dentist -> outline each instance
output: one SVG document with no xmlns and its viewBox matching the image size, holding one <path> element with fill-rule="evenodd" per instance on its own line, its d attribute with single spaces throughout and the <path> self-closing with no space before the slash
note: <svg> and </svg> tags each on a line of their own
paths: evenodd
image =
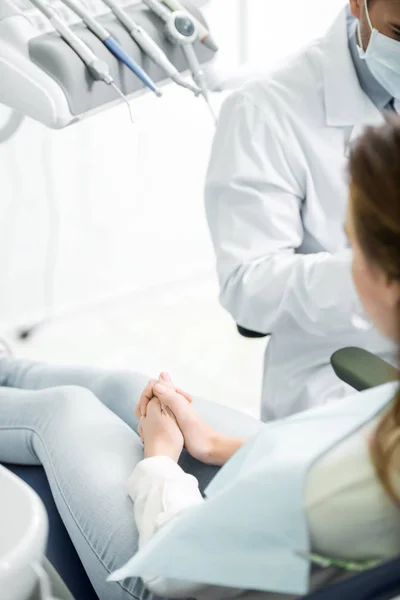
<svg viewBox="0 0 400 600">
<path fill-rule="evenodd" d="M 265 358 L 262 412 L 262 420 L 277 419 L 347 395 L 351 390 L 334 376 L 329 363 L 331 354 L 343 346 L 357 346 L 379 354 L 388 360 L 391 356 L 391 347 L 371 325 L 360 326 L 362 314 L 350 275 L 351 254 L 343 228 L 347 204 L 346 166 L 353 143 L 367 125 L 381 124 L 384 111 L 398 111 L 400 107 L 400 0 L 350 0 L 324 38 L 313 42 L 273 72 L 246 84 L 227 99 L 222 109 L 210 160 L 205 193 L 208 220 L 216 253 L 222 305 L 229 311 L 238 325 L 252 331 L 271 336 Z"/>
</svg>

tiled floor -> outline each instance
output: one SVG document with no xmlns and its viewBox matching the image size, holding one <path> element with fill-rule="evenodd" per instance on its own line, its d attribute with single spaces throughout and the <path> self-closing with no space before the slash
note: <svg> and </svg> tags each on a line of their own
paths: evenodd
<svg viewBox="0 0 400 600">
<path fill-rule="evenodd" d="M 13 344 L 17 355 L 60 363 L 74 363 L 95 365 L 112 368 L 131 368 L 153 376 L 162 370 L 168 370 L 179 385 L 194 393 L 258 416 L 263 355 L 265 340 L 245 340 L 239 336 L 231 318 L 218 304 L 216 283 L 211 276 L 194 281 L 156 288 L 123 299 L 65 316 L 45 325 L 37 331 L 30 341 Z"/>
</svg>

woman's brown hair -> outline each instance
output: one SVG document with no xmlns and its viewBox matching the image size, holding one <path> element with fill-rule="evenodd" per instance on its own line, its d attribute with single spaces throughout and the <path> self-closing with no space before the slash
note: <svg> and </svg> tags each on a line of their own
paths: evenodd
<svg viewBox="0 0 400 600">
<path fill-rule="evenodd" d="M 359 140 L 351 153 L 349 169 L 352 193 L 352 211 L 354 227 L 358 243 L 372 266 L 376 266 L 387 275 L 388 280 L 400 282 L 400 117 L 388 115 L 384 124 L 378 127 L 370 127 Z M 400 498 L 393 485 L 391 469 L 395 451 L 400 449 L 400 389 L 390 407 L 379 423 L 371 447 L 371 455 L 377 474 L 385 489 L 396 502 L 400 504 Z M 396 337 L 400 345 L 400 305 L 399 305 Z"/>
</svg>

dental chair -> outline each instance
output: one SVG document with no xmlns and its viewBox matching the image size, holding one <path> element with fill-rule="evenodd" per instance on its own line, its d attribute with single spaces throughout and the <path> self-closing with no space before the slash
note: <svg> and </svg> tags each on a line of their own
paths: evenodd
<svg viewBox="0 0 400 600">
<path fill-rule="evenodd" d="M 45 563 L 46 569 L 54 583 L 54 589 L 62 590 L 57 597 L 63 600 L 73 600 L 72 593 L 76 600 L 98 600 L 76 552 L 58 514 L 44 471 L 38 467 L 9 466 L 10 470 L 21 477 L 38 492 L 48 513 L 50 530 L 47 552 L 47 556 L 51 564 Z M 306 600 L 393 600 L 400 595 L 400 556 L 379 566 L 357 575 L 348 577 L 337 583 L 304 598 Z M 365 390 L 387 382 L 400 379 L 400 371 L 389 365 L 381 359 L 366 351 L 358 348 L 346 348 L 335 353 L 331 359 L 332 366 L 338 377 L 359 391 Z M 70 591 L 64 586 L 61 578 L 67 583 Z M 27 600 L 41 600 L 39 596 Z M 1 574 L 1 553 L 0 555 L 0 576 Z"/>
<path fill-rule="evenodd" d="M 46 475 L 42 467 L 13 465 L 5 465 L 8 469 L 31 487 L 40 497 L 47 512 L 49 528 L 49 533 L 47 543 L 46 557 L 50 564 L 60 577 L 67 585 L 72 595 L 71 600 L 74 596 L 77 600 L 99 600 L 93 588 L 60 517 L 51 492 Z"/>
<path fill-rule="evenodd" d="M 379 566 L 318 591 L 304 598 L 306 600 L 391 600 L 400 599 L 400 556 Z M 331 364 L 335 373 L 341 380 L 360 392 L 393 381 L 400 381 L 400 371 L 387 363 L 379 357 L 365 350 L 355 347 L 340 349 L 331 356 Z M 252 331 L 237 325 L 237 330 L 242 337 L 253 339 L 268 337 L 268 335 Z"/>
<path fill-rule="evenodd" d="M 400 371 L 387 363 L 379 357 L 365 350 L 355 347 L 350 347 L 339 350 L 331 356 L 331 364 L 337 376 L 343 381 L 358 391 L 363 391 L 392 381 L 396 381 L 400 380 Z"/>
<path fill-rule="evenodd" d="M 40 498 L 28 485 L 5 468 L 0 466 L 0 596 L 4 600 L 53 600 L 53 596 L 60 600 L 75 600 L 55 570 L 44 557 L 48 530 L 48 521 L 45 508 Z"/>
</svg>

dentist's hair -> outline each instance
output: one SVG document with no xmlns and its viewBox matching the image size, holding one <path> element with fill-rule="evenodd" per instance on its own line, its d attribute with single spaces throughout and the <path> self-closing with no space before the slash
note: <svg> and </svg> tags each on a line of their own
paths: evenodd
<svg viewBox="0 0 400 600">
<path fill-rule="evenodd" d="M 349 169 L 351 182 L 357 191 L 352 198 L 353 221 L 357 240 L 363 252 L 372 265 L 376 265 L 387 276 L 388 280 L 400 282 L 400 117 L 391 114 L 386 116 L 386 121 L 381 127 L 370 127 L 360 139 L 351 154 Z M 400 447 L 400 390 L 378 426 L 371 447 L 371 455 L 377 474 L 385 489 L 396 503 L 400 504 L 400 497 L 394 486 L 391 473 L 396 471 L 395 460 L 399 461 Z M 396 336 L 400 349 L 400 306 L 399 304 Z"/>
</svg>

